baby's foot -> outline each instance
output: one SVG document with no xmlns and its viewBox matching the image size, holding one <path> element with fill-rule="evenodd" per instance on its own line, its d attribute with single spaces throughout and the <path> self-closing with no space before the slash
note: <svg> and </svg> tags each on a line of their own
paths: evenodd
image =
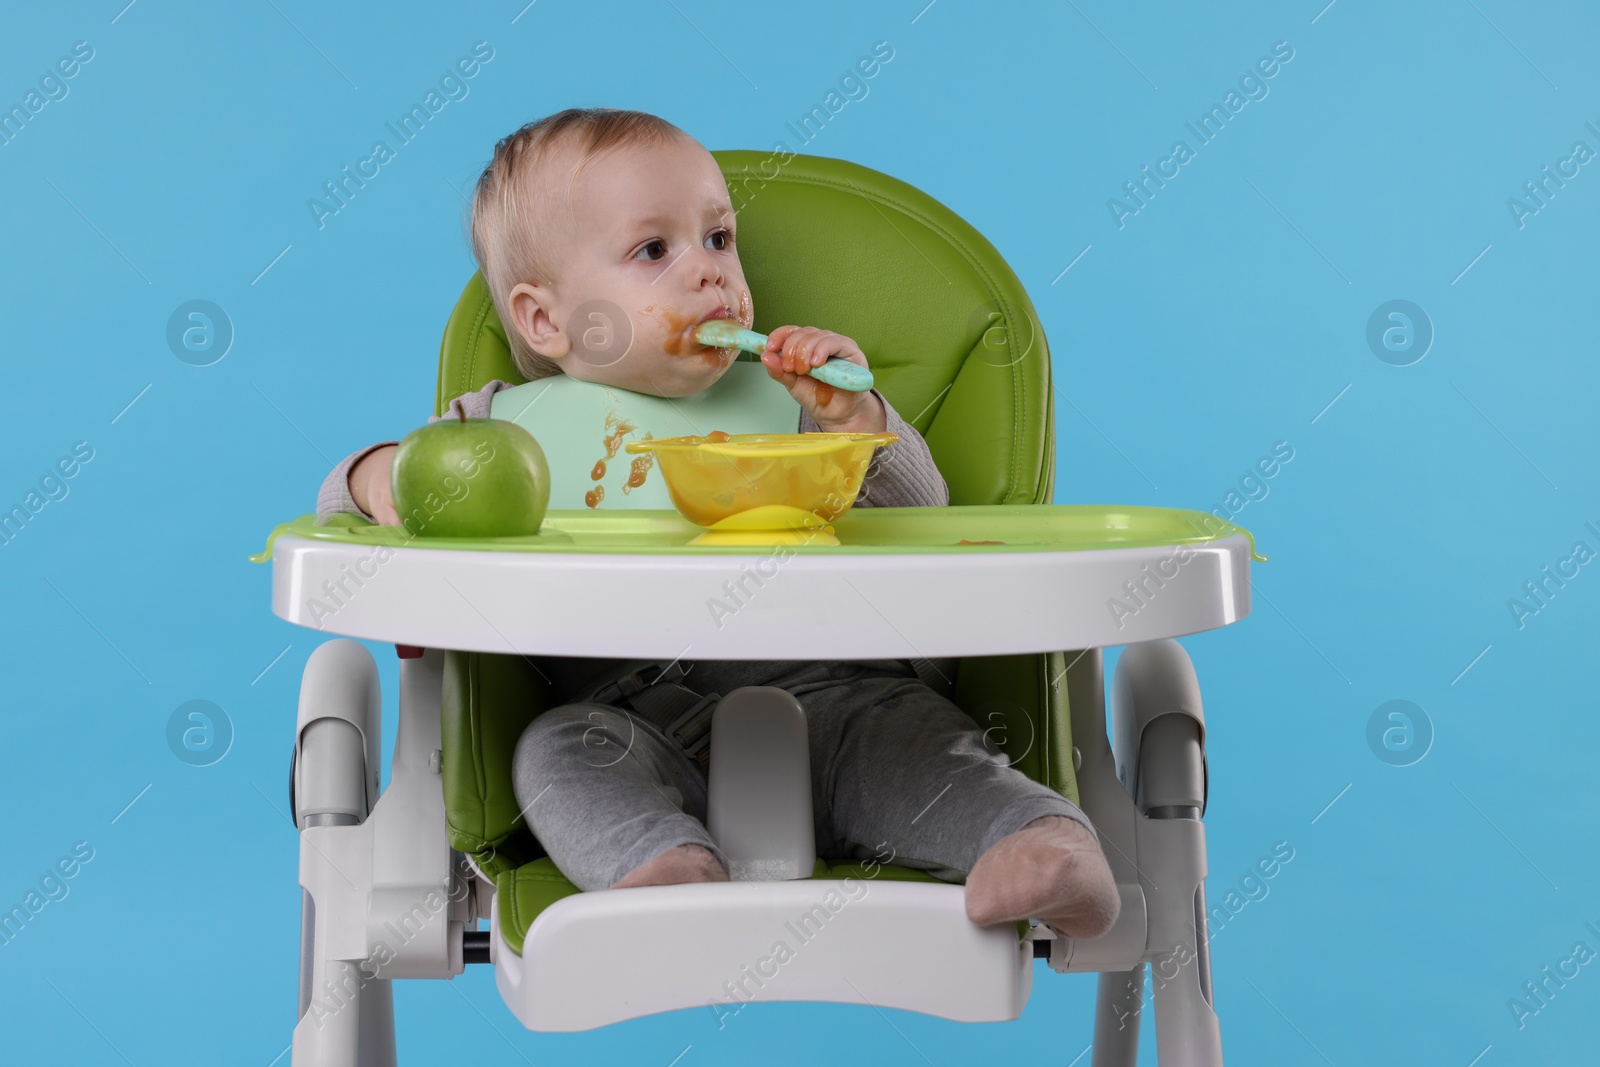
<svg viewBox="0 0 1600 1067">
<path fill-rule="evenodd" d="M 980 926 L 1037 917 L 1064 935 L 1073 938 L 1093 938 L 1110 930 L 1120 910 L 1120 899 L 1103 853 L 1093 833 L 1081 823 L 1063 816 L 1044 816 L 997 842 L 978 859 L 965 883 L 965 903 L 969 919 Z"/>
<path fill-rule="evenodd" d="M 665 850 L 633 870 L 611 885 L 613 889 L 630 887 L 700 882 L 729 881 L 729 875 L 723 866 L 709 850 L 699 844 L 683 844 Z"/>
</svg>

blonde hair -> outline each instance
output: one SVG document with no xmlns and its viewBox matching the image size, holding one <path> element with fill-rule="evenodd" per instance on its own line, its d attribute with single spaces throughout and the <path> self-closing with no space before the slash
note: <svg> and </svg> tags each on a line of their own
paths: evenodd
<svg viewBox="0 0 1600 1067">
<path fill-rule="evenodd" d="M 531 350 L 508 315 L 511 289 L 525 282 L 549 282 L 552 268 L 542 249 L 542 239 L 549 231 L 553 206 L 549 188 L 539 183 L 539 171 L 557 147 L 570 141 L 580 155 L 567 180 L 567 194 L 581 169 L 594 157 L 612 148 L 637 144 L 658 145 L 689 136 L 668 121 L 641 111 L 606 108 L 570 108 L 527 124 L 499 141 L 476 186 L 471 224 L 473 250 L 506 333 L 514 363 L 527 381 L 561 373 L 559 365 Z"/>
</svg>

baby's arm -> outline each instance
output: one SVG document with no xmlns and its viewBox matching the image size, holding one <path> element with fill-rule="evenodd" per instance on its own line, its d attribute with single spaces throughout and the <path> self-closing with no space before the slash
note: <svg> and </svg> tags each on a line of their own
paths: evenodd
<svg viewBox="0 0 1600 1067">
<path fill-rule="evenodd" d="M 369 521 L 397 526 L 399 520 L 389 493 L 389 474 L 398 442 L 390 441 L 363 448 L 342 460 L 328 475 L 319 491 L 316 514 L 318 523 L 325 524 L 334 513 L 357 513 Z M 429 423 L 445 417 L 489 418 L 492 396 L 502 389 L 511 387 L 510 383 L 493 379 L 481 389 L 455 398 L 443 416 L 430 416 Z"/>
<path fill-rule="evenodd" d="M 871 392 L 882 403 L 887 422 L 886 432 L 895 434 L 900 440 L 877 450 L 868 468 L 855 507 L 944 506 L 948 504 L 948 488 L 933 459 L 926 443 L 916 429 L 904 420 L 877 390 Z M 820 428 L 808 412 L 801 409 L 799 429 L 802 433 L 819 432 Z"/>
</svg>

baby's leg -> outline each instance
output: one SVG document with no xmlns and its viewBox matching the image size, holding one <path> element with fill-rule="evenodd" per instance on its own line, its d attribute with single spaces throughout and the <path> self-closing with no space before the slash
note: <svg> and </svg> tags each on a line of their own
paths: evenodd
<svg viewBox="0 0 1600 1067">
<path fill-rule="evenodd" d="M 514 756 L 514 789 L 528 825 L 565 876 L 583 890 L 727 879 L 725 858 L 705 830 L 706 783 L 697 766 L 655 727 L 623 709 L 587 702 L 553 708 L 536 717 L 519 739 Z"/>
<path fill-rule="evenodd" d="M 1120 907 L 1114 881 L 1088 818 L 1070 801 L 1018 771 L 968 714 L 918 681 L 900 678 L 871 678 L 803 696 L 812 731 L 816 785 L 825 789 L 829 831 L 840 839 L 866 847 L 879 861 L 923 869 L 947 881 L 965 877 L 967 916 L 980 925 L 1027 918 L 1042 919 L 1070 937 L 1094 937 L 1110 928 Z"/>
</svg>

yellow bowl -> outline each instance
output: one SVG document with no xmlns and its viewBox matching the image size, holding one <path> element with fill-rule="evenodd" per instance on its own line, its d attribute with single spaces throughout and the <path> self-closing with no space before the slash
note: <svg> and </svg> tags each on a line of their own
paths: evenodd
<svg viewBox="0 0 1600 1067">
<path fill-rule="evenodd" d="M 829 522 L 852 507 L 876 448 L 899 440 L 891 433 L 735 434 L 724 439 L 694 436 L 636 441 L 625 445 L 627 453 L 654 453 L 674 505 L 689 522 L 708 527 L 736 515 L 778 505 L 801 509 Z"/>
</svg>

